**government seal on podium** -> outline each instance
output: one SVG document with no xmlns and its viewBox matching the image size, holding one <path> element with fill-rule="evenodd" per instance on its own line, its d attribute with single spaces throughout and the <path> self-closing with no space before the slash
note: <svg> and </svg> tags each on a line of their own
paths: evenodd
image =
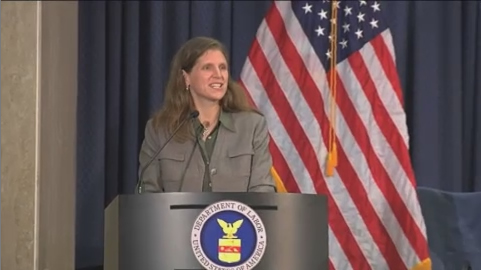
<svg viewBox="0 0 481 270">
<path fill-rule="evenodd" d="M 259 215 L 247 205 L 236 201 L 227 200 L 214 203 L 208 206 L 199 214 L 194 223 L 191 235 L 191 243 L 193 252 L 199 263 L 207 269 L 218 270 L 241 270 L 252 269 L 259 263 L 263 256 L 266 248 L 266 231 L 263 223 Z"/>
</svg>

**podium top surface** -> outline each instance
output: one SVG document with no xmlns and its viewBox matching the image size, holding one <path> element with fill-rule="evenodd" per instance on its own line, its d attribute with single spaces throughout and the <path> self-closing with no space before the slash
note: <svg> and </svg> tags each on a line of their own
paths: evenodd
<svg viewBox="0 0 481 270">
<path fill-rule="evenodd" d="M 245 203 L 251 205 L 259 204 L 266 205 L 274 205 L 283 202 L 294 202 L 306 204 L 312 203 L 317 204 L 323 204 L 327 203 L 327 199 L 325 195 L 317 194 L 282 193 L 280 193 L 229 192 L 173 192 L 171 193 L 154 193 L 132 194 L 119 195 L 114 199 L 129 203 L 159 203 L 179 204 L 183 205 L 192 204 L 201 206 L 223 200 L 233 200 Z"/>
</svg>

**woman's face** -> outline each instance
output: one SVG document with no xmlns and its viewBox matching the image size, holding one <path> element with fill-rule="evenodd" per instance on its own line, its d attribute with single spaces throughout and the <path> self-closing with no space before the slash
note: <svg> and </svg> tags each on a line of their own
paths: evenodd
<svg viewBox="0 0 481 270">
<path fill-rule="evenodd" d="M 220 50 L 207 50 L 202 56 L 198 58 L 190 73 L 183 72 L 186 85 L 190 85 L 190 90 L 195 103 L 217 102 L 223 98 L 227 90 L 227 86 L 229 77 L 228 70 L 227 61 L 223 54 Z"/>
</svg>

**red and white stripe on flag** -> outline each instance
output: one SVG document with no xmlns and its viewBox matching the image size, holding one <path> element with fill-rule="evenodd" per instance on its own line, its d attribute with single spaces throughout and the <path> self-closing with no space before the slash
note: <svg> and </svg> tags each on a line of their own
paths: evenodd
<svg viewBox="0 0 481 270">
<path fill-rule="evenodd" d="M 255 104 L 266 116 L 271 139 L 270 146 L 274 167 L 288 192 L 327 194 L 329 202 L 329 247 L 330 269 L 430 269 L 430 264 L 425 225 L 417 197 L 415 181 L 408 150 L 408 136 L 401 88 L 396 70 L 394 49 L 391 34 L 388 28 L 368 41 L 360 48 L 338 63 L 333 71 L 327 71 L 295 13 L 290 1 L 276 1 L 260 25 L 242 71 L 240 81 Z M 326 176 L 326 158 L 328 150 L 330 126 L 335 126 L 335 139 L 337 143 L 338 163 L 332 176 Z M 335 98 L 335 118 L 331 118 L 328 78 L 334 72 L 338 87 Z M 307 1 L 304 8 L 307 16 L 310 10 L 315 17 L 319 10 L 327 13 L 328 9 L 313 10 Z M 347 16 L 351 12 L 348 0 L 346 6 L 342 6 L 339 12 Z M 362 8 L 369 1 L 361 1 L 358 5 Z"/>
</svg>

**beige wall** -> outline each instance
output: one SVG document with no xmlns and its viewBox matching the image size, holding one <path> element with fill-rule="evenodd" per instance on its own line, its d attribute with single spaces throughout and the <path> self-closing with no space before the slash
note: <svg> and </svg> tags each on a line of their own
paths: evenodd
<svg viewBox="0 0 481 270">
<path fill-rule="evenodd" d="M 75 169 L 76 123 L 77 67 L 77 2 L 62 1 L 58 2 L 1 1 L 1 199 L 1 268 L 11 270 L 29 270 L 33 269 L 64 270 L 74 269 Z"/>
</svg>

